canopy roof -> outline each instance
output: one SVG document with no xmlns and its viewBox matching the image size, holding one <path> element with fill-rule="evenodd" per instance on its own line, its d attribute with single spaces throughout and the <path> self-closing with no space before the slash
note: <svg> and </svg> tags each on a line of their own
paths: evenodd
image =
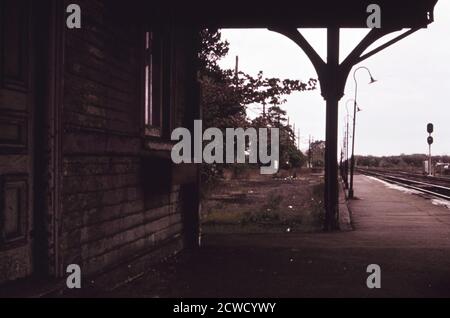
<svg viewBox="0 0 450 318">
<path fill-rule="evenodd" d="M 177 24 L 205 27 L 232 28 L 265 28 L 273 26 L 286 25 L 293 26 L 297 28 L 322 28 L 331 27 L 354 28 L 367 28 L 366 20 L 369 15 L 366 10 L 369 4 L 378 4 L 381 8 L 381 19 L 382 27 L 397 28 L 410 28 L 425 27 L 433 21 L 433 9 L 438 0 L 274 0 L 270 1 L 264 0 L 187 0 L 181 1 L 165 0 L 129 0 L 121 3 L 128 3 L 127 7 L 133 7 L 141 14 L 161 23 L 172 21 Z M 130 2 L 138 4 L 134 6 L 130 6 Z M 122 4 L 122 9 L 126 8 Z"/>
</svg>

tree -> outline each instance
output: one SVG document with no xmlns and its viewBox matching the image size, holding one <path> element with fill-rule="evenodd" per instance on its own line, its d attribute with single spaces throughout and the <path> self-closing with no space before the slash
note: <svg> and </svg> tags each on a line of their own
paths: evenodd
<svg viewBox="0 0 450 318">
<path fill-rule="evenodd" d="M 255 77 L 241 71 L 237 73 L 233 70 L 227 70 L 221 69 L 218 63 L 229 52 L 229 43 L 222 40 L 220 31 L 214 30 L 202 30 L 201 35 L 201 48 L 199 53 L 200 67 L 199 80 L 201 84 L 202 95 L 203 123 L 203 128 L 215 127 L 222 129 L 230 127 L 240 127 L 245 128 L 252 127 L 257 128 L 278 127 L 280 131 L 280 160 L 283 164 L 287 162 L 289 166 L 302 165 L 304 156 L 295 146 L 295 135 L 291 127 L 286 124 L 286 112 L 279 106 L 286 102 L 286 97 L 291 93 L 316 89 L 317 79 L 311 79 L 306 83 L 298 80 L 271 78 L 266 78 L 261 70 Z M 246 111 L 248 106 L 255 103 L 265 106 L 270 105 L 265 113 L 251 121 L 247 118 Z M 220 167 L 206 167 L 205 170 L 220 171 Z"/>
<path fill-rule="evenodd" d="M 310 148 L 308 151 L 308 157 L 310 158 L 312 166 L 315 167 L 324 167 L 325 163 L 325 141 L 321 140 L 317 140 L 319 141 L 315 141 L 310 144 Z"/>
</svg>

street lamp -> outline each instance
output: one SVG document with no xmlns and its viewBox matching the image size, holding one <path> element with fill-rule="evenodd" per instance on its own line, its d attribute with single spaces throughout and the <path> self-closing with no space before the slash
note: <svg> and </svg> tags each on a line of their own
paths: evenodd
<svg viewBox="0 0 450 318">
<path fill-rule="evenodd" d="M 344 142 L 345 150 L 345 165 L 344 167 L 345 177 L 344 181 L 345 189 L 349 189 L 349 166 L 350 168 L 349 159 L 349 141 L 350 137 L 349 128 L 350 118 L 354 118 L 350 116 L 348 108 L 348 103 L 356 101 L 353 99 L 348 99 L 345 105 L 346 111 L 346 120 L 344 123 L 346 127 L 345 130 Z M 362 110 L 357 103 L 357 112 L 359 112 Z"/>
<path fill-rule="evenodd" d="M 345 105 L 346 111 L 346 119 L 345 126 L 346 124 L 345 143 L 345 168 L 344 166 L 345 174 L 345 188 L 348 189 L 349 187 L 349 127 L 350 117 L 348 107 L 349 102 L 354 102 L 354 99 L 348 99 Z"/>
<path fill-rule="evenodd" d="M 369 84 L 375 83 L 376 81 L 373 77 L 370 71 L 367 67 L 362 66 L 357 68 L 353 71 L 353 76 L 355 84 L 354 110 L 353 121 L 352 145 L 351 167 L 350 176 L 350 184 L 349 191 L 348 195 L 350 199 L 354 197 L 353 184 L 354 170 L 355 160 L 354 156 L 355 136 L 356 114 L 360 109 L 357 106 L 357 91 L 358 85 L 356 77 L 356 72 L 361 69 L 363 69 L 367 71 L 370 77 L 370 81 Z"/>
</svg>

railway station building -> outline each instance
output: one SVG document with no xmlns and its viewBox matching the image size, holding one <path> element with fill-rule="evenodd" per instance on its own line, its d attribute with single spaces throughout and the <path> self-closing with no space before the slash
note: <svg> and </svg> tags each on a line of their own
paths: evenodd
<svg viewBox="0 0 450 318">
<path fill-rule="evenodd" d="M 197 55 L 200 28 L 267 28 L 290 38 L 302 48 L 315 66 L 327 106 L 326 125 L 326 229 L 334 229 L 337 216 L 337 109 L 349 71 L 356 64 L 433 21 L 433 10 L 436 0 L 406 1 L 378 1 L 383 9 L 383 28 L 372 30 L 346 59 L 339 63 L 339 28 L 366 27 L 366 8 L 372 1 L 303 1 L 304 10 L 296 10 L 299 1 L 286 0 L 281 2 L 237 1 L 223 2 L 216 8 L 207 1 L 173 3 L 169 1 L 33 0 L 1 0 L 0 5 L 0 283 L 31 277 L 63 278 L 70 263 L 80 265 L 83 275 L 97 277 L 133 260 L 158 260 L 182 250 L 199 246 L 199 168 L 193 164 L 176 165 L 171 160 L 171 131 L 178 127 L 193 129 L 194 120 L 201 119 L 200 91 L 197 79 Z M 323 61 L 298 31 L 299 27 L 327 27 L 328 61 Z M 403 28 L 411 30 L 388 44 L 363 55 L 368 47 L 383 36 Z M 75 2 L 81 10 L 81 27 L 69 28 L 67 7 Z"/>
</svg>

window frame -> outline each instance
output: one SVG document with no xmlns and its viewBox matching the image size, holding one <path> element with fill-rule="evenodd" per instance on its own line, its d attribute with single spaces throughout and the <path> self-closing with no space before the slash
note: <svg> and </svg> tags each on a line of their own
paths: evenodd
<svg viewBox="0 0 450 318">
<path fill-rule="evenodd" d="M 171 62 L 168 56 L 166 44 L 166 32 L 161 29 L 155 29 L 147 26 L 143 29 L 142 36 L 142 50 L 143 54 L 141 68 L 143 73 L 141 86 L 143 91 L 142 93 L 143 121 L 143 135 L 147 137 L 153 137 L 162 138 L 165 130 L 164 124 L 165 108 L 166 100 L 171 97 L 165 94 L 165 86 L 170 82 L 170 74 L 167 70 L 166 64 Z"/>
</svg>

